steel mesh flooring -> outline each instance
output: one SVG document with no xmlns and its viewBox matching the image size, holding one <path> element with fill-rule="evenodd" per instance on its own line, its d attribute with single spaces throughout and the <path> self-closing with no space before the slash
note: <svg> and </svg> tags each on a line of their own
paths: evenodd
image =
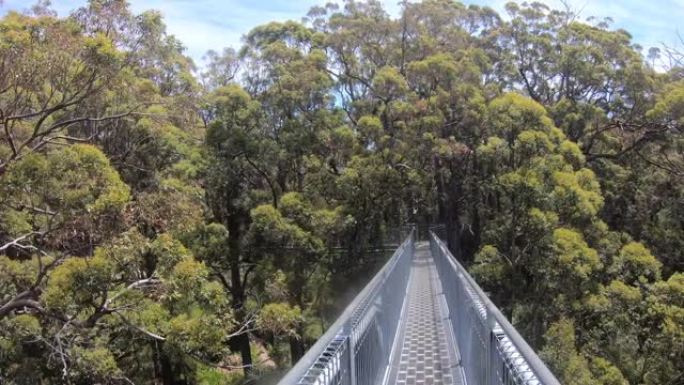
<svg viewBox="0 0 684 385">
<path fill-rule="evenodd" d="M 400 340 L 395 346 L 395 350 L 392 368 L 388 384 L 407 385 L 459 385 L 463 383 L 458 370 L 458 355 L 452 342 L 450 331 L 444 318 L 445 310 L 439 298 L 440 283 L 428 245 L 424 243 L 418 243 L 412 267 L 408 291 L 408 301 L 404 316 L 404 326 L 399 336 Z"/>
</svg>

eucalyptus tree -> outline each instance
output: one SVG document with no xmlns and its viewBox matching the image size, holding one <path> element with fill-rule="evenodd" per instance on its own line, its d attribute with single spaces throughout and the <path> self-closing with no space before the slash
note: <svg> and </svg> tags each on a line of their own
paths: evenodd
<svg viewBox="0 0 684 385">
<path fill-rule="evenodd" d="M 33 15 L 10 12 L 0 20 L 0 49 L 4 50 L 0 106 L 3 128 L 0 156 L 0 287 L 1 356 L 0 377 L 9 383 L 103 383 L 114 384 L 155 382 L 169 384 L 187 383 L 217 369 L 232 352 L 227 343 L 233 332 L 240 335 L 241 325 L 235 323 L 224 290 L 209 273 L 207 266 L 184 248 L 177 239 L 204 221 L 201 188 L 197 180 L 204 159 L 194 136 L 197 115 L 178 101 L 193 99 L 193 90 L 178 83 L 193 78 L 179 75 L 174 60 L 189 63 L 176 43 L 160 46 L 171 47 L 172 56 L 139 48 L 158 46 L 156 42 L 169 41 L 159 17 L 131 14 L 123 1 L 94 1 L 62 19 L 46 8 L 37 8 Z M 157 34 L 146 30 L 156 24 Z M 163 107 L 173 105 L 173 114 Z"/>
</svg>

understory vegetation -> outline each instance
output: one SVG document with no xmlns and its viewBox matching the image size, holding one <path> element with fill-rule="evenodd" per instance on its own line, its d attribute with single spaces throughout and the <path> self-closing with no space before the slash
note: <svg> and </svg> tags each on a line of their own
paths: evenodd
<svg viewBox="0 0 684 385">
<path fill-rule="evenodd" d="M 85 6 L 60 17 L 43 2 L 23 13 L 11 11 L 0 19 L 0 384 L 45 384 L 232 384 L 264 378 L 286 368 L 306 352 L 411 225 L 441 224 L 450 250 L 463 262 L 564 385 L 684 384 L 684 60 L 676 49 L 639 48 L 627 31 L 613 28 L 608 19 L 580 18 L 571 9 L 553 10 L 541 4 L 508 4 L 502 16 L 490 8 L 443 0 L 402 3 L 400 15 L 390 16 L 376 0 L 314 7 L 302 21 L 273 22 L 253 28 L 243 39 L 243 46 L 210 51 L 201 67 L 184 54 L 183 37 L 168 34 L 159 11 L 135 14 L 124 0 L 90 0 Z"/>
</svg>

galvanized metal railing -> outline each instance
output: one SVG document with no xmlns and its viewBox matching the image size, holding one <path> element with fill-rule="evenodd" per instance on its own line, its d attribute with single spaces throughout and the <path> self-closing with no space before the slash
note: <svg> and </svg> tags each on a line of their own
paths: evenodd
<svg viewBox="0 0 684 385">
<path fill-rule="evenodd" d="M 452 255 L 446 246 L 432 231 L 430 235 L 431 251 L 435 261 L 448 307 L 453 333 L 460 352 L 463 370 L 467 385 L 561 385 L 542 361 L 477 284 L 465 269 Z"/>
<path fill-rule="evenodd" d="M 409 235 L 382 268 L 355 298 L 327 331 L 280 381 L 278 385 L 373 385 L 379 383 L 387 376 L 393 345 L 404 305 L 412 258 L 415 250 L 414 239 L 416 232 L 412 230 Z"/>
</svg>

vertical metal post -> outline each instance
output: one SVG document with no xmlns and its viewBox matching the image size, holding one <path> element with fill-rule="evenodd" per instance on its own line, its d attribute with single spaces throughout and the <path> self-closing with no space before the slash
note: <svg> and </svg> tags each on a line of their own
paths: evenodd
<svg viewBox="0 0 684 385">
<path fill-rule="evenodd" d="M 494 347 L 496 337 L 495 336 L 494 330 L 496 322 L 490 310 L 490 306 L 485 306 L 486 311 L 487 323 L 487 334 L 488 336 L 486 346 L 486 375 L 485 380 L 486 385 L 494 385 L 495 376 L 493 372 L 495 369 L 495 363 L 493 361 L 495 345 Z"/>
<path fill-rule="evenodd" d="M 347 353 L 349 357 L 349 368 L 350 380 L 349 385 L 357 385 L 356 364 L 354 348 L 355 349 L 353 330 L 352 332 L 351 327 L 349 327 L 348 338 L 348 348 Z"/>
</svg>

